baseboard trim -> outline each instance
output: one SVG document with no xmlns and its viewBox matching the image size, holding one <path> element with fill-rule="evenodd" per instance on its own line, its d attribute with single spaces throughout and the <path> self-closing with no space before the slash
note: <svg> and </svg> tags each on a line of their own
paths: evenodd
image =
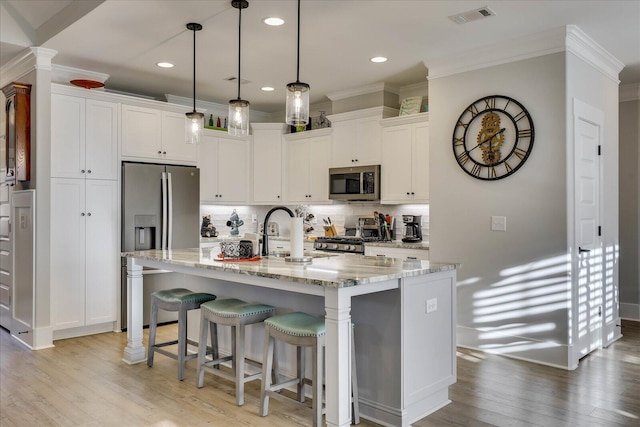
<svg viewBox="0 0 640 427">
<path fill-rule="evenodd" d="M 636 321 L 640 321 L 640 304 L 622 303 L 622 301 L 619 305 L 619 314 L 621 319 Z"/>
<path fill-rule="evenodd" d="M 505 335 L 501 337 L 498 336 L 490 343 L 480 337 L 487 332 L 485 332 L 469 327 L 458 325 L 456 329 L 457 337 L 457 346 L 512 358 L 529 362 L 536 363 L 566 370 L 574 370 L 577 366 L 569 365 L 569 359 L 570 350 L 569 345 L 544 341 L 537 341 L 526 337 Z M 517 350 L 511 343 L 515 341 L 519 342 Z M 487 344 L 491 344 L 491 348 L 486 347 Z"/>
</svg>

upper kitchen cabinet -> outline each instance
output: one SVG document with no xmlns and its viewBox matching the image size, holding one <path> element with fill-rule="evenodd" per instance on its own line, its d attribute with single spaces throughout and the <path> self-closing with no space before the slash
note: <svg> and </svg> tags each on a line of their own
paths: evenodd
<svg viewBox="0 0 640 427">
<path fill-rule="evenodd" d="M 252 179 L 253 187 L 252 200 L 254 204 L 277 204 L 282 203 L 283 199 L 282 189 L 283 135 L 287 125 L 280 123 L 251 123 L 253 135 L 252 148 L 252 168 L 253 174 Z"/>
<path fill-rule="evenodd" d="M 51 176 L 61 178 L 86 178 L 116 180 L 118 176 L 118 104 L 116 103 L 54 93 L 51 98 Z"/>
<path fill-rule="evenodd" d="M 406 203 L 429 203 L 429 134 L 428 113 L 414 115 L 382 120 L 382 143 L 384 147 L 393 147 L 385 151 L 381 165 L 381 203 L 395 204 Z"/>
<path fill-rule="evenodd" d="M 331 134 L 331 128 L 285 135 L 286 166 L 287 202 L 304 204 L 313 203 L 329 203 L 328 192 L 329 179 L 328 172 L 330 166 Z"/>
<path fill-rule="evenodd" d="M 196 162 L 196 147 L 192 144 L 186 144 L 186 119 L 184 113 L 131 105 L 121 104 L 121 119 L 122 157 L 134 160 L 145 160 L 154 162 L 184 164 L 192 164 Z"/>
<path fill-rule="evenodd" d="M 380 120 L 397 114 L 397 110 L 386 107 L 377 107 L 332 115 L 328 116 L 331 121 L 333 131 L 332 135 L 331 162 L 331 167 L 342 167 L 381 164 L 382 150 Z"/>
<path fill-rule="evenodd" d="M 226 204 L 231 203 L 247 204 L 249 200 L 249 185 L 250 139 L 230 136 L 225 132 L 204 129 L 201 143 L 197 144 L 198 156 L 198 161 L 197 165 L 200 169 L 200 203 Z"/>
</svg>

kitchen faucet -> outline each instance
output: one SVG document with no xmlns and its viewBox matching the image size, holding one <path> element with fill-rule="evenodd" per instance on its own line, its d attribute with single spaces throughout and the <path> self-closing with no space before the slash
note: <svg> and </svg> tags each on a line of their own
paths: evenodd
<svg viewBox="0 0 640 427">
<path fill-rule="evenodd" d="M 270 217 L 273 212 L 279 210 L 283 210 L 287 212 L 293 219 L 294 213 L 288 208 L 284 206 L 276 206 L 268 211 L 265 217 L 263 224 L 262 248 L 262 256 L 268 256 L 268 234 L 267 236 L 268 222 Z"/>
</svg>

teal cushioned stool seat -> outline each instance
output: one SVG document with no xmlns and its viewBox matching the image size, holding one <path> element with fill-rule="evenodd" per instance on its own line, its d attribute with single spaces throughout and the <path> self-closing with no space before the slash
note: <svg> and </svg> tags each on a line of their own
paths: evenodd
<svg viewBox="0 0 640 427">
<path fill-rule="evenodd" d="M 179 361 L 178 374 L 179 380 L 183 380 L 185 375 L 184 370 L 186 361 L 197 357 L 197 354 L 187 354 L 187 311 L 200 308 L 201 304 L 216 299 L 216 295 L 205 293 L 196 293 L 184 288 L 175 288 L 166 290 L 156 291 L 151 294 L 151 313 L 149 327 L 149 333 L 148 356 L 147 363 L 149 367 L 153 367 L 154 356 L 155 352 L 159 353 Z M 159 309 L 174 312 L 178 311 L 178 339 L 171 341 L 160 343 L 156 343 L 157 320 Z M 172 353 L 162 347 L 178 344 L 178 354 Z"/>
<path fill-rule="evenodd" d="M 312 406 L 314 415 L 313 422 L 314 427 L 323 425 L 322 421 L 323 407 L 322 403 L 323 373 L 322 355 L 325 344 L 325 322 L 323 318 L 318 318 L 302 312 L 294 312 L 286 314 L 277 315 L 265 320 L 265 339 L 263 357 L 263 370 L 260 409 L 260 415 L 265 417 L 268 413 L 269 397 L 288 399 L 277 391 L 290 386 L 297 385 L 297 396 L 298 402 L 303 403 L 305 399 L 304 386 L 309 382 L 305 377 L 305 352 L 304 347 L 312 347 L 312 378 L 310 382 L 312 387 Z M 291 380 L 279 382 L 277 371 L 277 360 L 274 361 L 275 339 L 296 346 L 297 358 L 297 377 Z M 357 391 L 354 338 L 352 329 L 351 337 L 352 355 L 351 366 L 352 420 L 353 424 L 359 424 L 359 409 Z M 276 366 L 276 379 L 272 385 L 268 374 L 272 366 Z"/>
<path fill-rule="evenodd" d="M 205 371 L 235 382 L 236 388 L 236 404 L 241 407 L 244 403 L 244 383 L 261 378 L 261 372 L 245 377 L 245 362 L 261 363 L 245 359 L 245 326 L 260 323 L 275 313 L 275 307 L 268 305 L 256 303 L 250 303 L 233 298 L 205 302 L 201 307 L 200 342 L 198 352 L 198 372 L 196 385 L 200 389 L 204 384 L 204 375 Z M 220 358 L 218 354 L 217 341 L 217 325 L 230 326 L 232 340 L 231 347 L 232 355 Z M 212 350 L 213 360 L 206 360 L 206 351 L 207 337 L 209 327 L 211 331 Z M 232 371 L 231 375 L 219 369 L 219 365 L 230 360 L 232 364 Z"/>
</svg>

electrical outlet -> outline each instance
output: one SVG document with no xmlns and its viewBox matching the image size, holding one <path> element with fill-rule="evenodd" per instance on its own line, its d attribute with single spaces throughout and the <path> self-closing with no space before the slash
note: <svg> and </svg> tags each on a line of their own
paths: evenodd
<svg viewBox="0 0 640 427">
<path fill-rule="evenodd" d="M 252 214 L 251 218 L 252 222 L 253 223 L 257 223 L 257 214 Z"/>
<path fill-rule="evenodd" d="M 437 298 L 432 298 L 434 299 L 430 299 L 426 300 L 425 305 L 425 309 L 427 314 L 432 312 L 437 311 Z"/>
<path fill-rule="evenodd" d="M 507 222 L 506 216 L 492 216 L 491 219 L 491 230 L 494 231 L 506 231 L 506 220 Z"/>
</svg>

